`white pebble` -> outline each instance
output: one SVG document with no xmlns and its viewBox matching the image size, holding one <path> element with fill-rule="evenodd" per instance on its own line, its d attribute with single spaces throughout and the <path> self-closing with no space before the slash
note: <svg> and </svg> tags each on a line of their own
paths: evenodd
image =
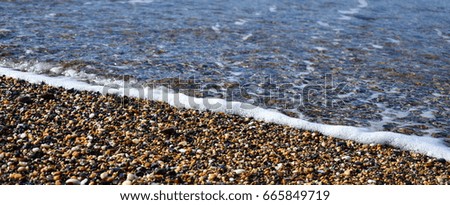
<svg viewBox="0 0 450 205">
<path fill-rule="evenodd" d="M 4 153 L 1 153 L 0 156 L 0 160 L 4 158 L 5 154 L 4 156 Z"/>
<path fill-rule="evenodd" d="M 80 184 L 82 185 L 86 185 L 88 181 L 87 177 L 86 179 L 82 180 Z"/>
<path fill-rule="evenodd" d="M 122 185 L 132 185 L 132 182 L 128 180 L 127 180 L 123 182 Z"/>
<path fill-rule="evenodd" d="M 93 114 L 92 112 L 89 116 L 89 118 L 94 118 L 95 116 L 94 112 Z"/>
<path fill-rule="evenodd" d="M 103 172 L 100 176 L 100 177 L 102 180 L 108 177 L 108 173 L 107 172 Z"/>
<path fill-rule="evenodd" d="M 201 154 L 204 152 L 200 149 L 199 149 L 195 151 L 197 152 L 195 153 Z"/>
<path fill-rule="evenodd" d="M 246 171 L 243 169 L 237 169 L 233 171 L 237 174 L 240 174 Z"/>
<path fill-rule="evenodd" d="M 133 181 L 136 177 L 137 176 L 131 173 L 128 173 L 127 176 L 127 181 Z"/>
<path fill-rule="evenodd" d="M 25 133 L 23 133 L 18 136 L 22 139 L 27 137 L 27 134 Z"/>
<path fill-rule="evenodd" d="M 349 156 L 346 156 L 342 157 L 342 160 L 347 160 L 347 161 L 351 159 L 351 157 Z"/>
<path fill-rule="evenodd" d="M 181 153 L 185 153 L 186 151 L 186 149 L 179 149 L 178 151 Z"/>
<path fill-rule="evenodd" d="M 40 151 L 40 148 L 36 147 L 32 149 L 32 153 L 33 151 L 35 153 Z"/>
<path fill-rule="evenodd" d="M 134 139 L 131 141 L 135 144 L 138 144 L 139 143 L 139 139 Z"/>
<path fill-rule="evenodd" d="M 367 182 L 370 184 L 373 184 L 377 182 L 374 180 L 369 179 Z"/>
<path fill-rule="evenodd" d="M 67 185 L 80 185 L 80 181 L 76 179 L 68 179 L 66 182 Z"/>
<path fill-rule="evenodd" d="M 230 183 L 231 182 L 234 182 L 235 179 L 233 178 L 229 178 Z"/>
<path fill-rule="evenodd" d="M 284 164 L 281 163 L 277 164 L 278 165 L 274 168 L 277 170 L 281 169 L 283 166 L 283 165 Z"/>
<path fill-rule="evenodd" d="M 50 148 L 50 145 L 46 144 L 41 144 L 41 148 Z"/>
<path fill-rule="evenodd" d="M 19 162 L 18 164 L 19 166 L 23 166 L 23 167 L 28 165 L 28 163 L 26 162 Z"/>
</svg>

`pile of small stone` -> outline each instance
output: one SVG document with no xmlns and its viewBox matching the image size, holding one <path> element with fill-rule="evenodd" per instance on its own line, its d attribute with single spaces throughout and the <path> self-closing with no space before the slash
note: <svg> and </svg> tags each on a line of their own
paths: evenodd
<svg viewBox="0 0 450 205">
<path fill-rule="evenodd" d="M 450 162 L 379 144 L 362 144 L 347 140 L 342 140 L 320 134 L 224 113 L 202 112 L 195 110 L 174 108 L 165 103 L 54 87 L 44 84 L 31 84 L 25 81 L 0 76 L 0 184 L 166 184 L 449 184 Z"/>
</svg>

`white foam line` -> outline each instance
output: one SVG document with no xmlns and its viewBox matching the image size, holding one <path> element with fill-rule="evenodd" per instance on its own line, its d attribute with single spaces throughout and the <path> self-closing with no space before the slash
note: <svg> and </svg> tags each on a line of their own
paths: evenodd
<svg viewBox="0 0 450 205">
<path fill-rule="evenodd" d="M 327 125 L 309 122 L 304 120 L 287 116 L 277 111 L 265 109 L 248 104 L 239 102 L 231 102 L 216 98 L 198 98 L 192 97 L 179 93 L 174 93 L 165 88 L 161 87 L 156 89 L 144 89 L 146 98 L 153 100 L 168 102 L 171 106 L 190 108 L 201 110 L 209 110 L 217 112 L 223 112 L 248 117 L 253 117 L 258 120 L 280 124 L 306 130 L 317 131 L 325 135 L 348 140 L 352 140 L 363 143 L 373 143 L 386 144 L 406 150 L 412 151 L 439 158 L 443 158 L 450 162 L 450 148 L 445 145 L 443 139 L 428 137 L 421 137 L 413 135 L 407 135 L 390 132 L 372 132 L 368 129 L 349 126 Z M 0 67 L 0 75 L 4 75 L 28 81 L 34 83 L 44 82 L 53 86 L 61 86 L 68 89 L 73 89 L 99 92 L 103 92 L 103 86 L 97 86 L 75 80 L 68 77 L 50 77 L 27 72 L 18 71 L 7 68 Z M 129 96 L 134 97 L 142 97 L 137 89 L 130 89 Z M 111 93 L 115 93 L 120 94 L 120 90 L 115 90 L 109 89 Z"/>
</svg>

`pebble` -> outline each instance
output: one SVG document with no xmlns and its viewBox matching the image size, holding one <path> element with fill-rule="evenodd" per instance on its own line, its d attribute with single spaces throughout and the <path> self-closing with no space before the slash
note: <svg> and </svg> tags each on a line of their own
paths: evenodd
<svg viewBox="0 0 450 205">
<path fill-rule="evenodd" d="M 350 176 L 351 174 L 351 170 L 350 169 L 346 170 L 343 174 L 345 176 Z"/>
<path fill-rule="evenodd" d="M 109 176 L 107 172 L 104 172 L 100 174 L 100 179 L 104 180 Z"/>
<path fill-rule="evenodd" d="M 33 151 L 35 153 L 40 151 L 40 148 L 36 147 L 32 149 L 32 153 Z"/>
<path fill-rule="evenodd" d="M 132 185 L 132 182 L 130 180 L 126 180 L 121 184 L 124 185 Z"/>
<path fill-rule="evenodd" d="M 29 104 L 34 102 L 31 97 L 27 96 L 19 96 L 17 99 L 18 102 L 23 103 Z"/>
<path fill-rule="evenodd" d="M 66 185 L 80 185 L 80 181 L 76 179 L 70 178 L 72 179 L 68 179 L 66 182 Z"/>
<path fill-rule="evenodd" d="M 50 100 L 55 99 L 55 96 L 51 93 L 45 92 L 47 93 L 45 93 L 39 96 L 43 99 L 46 100 Z"/>
<path fill-rule="evenodd" d="M 343 159 L 341 160 L 345 160 L 348 161 L 352 158 L 349 156 L 345 156 L 341 158 Z"/>
<path fill-rule="evenodd" d="M 175 135 L 176 133 L 176 127 L 168 127 L 170 128 L 166 128 L 162 130 L 161 129 L 161 133 L 167 135 Z"/>
<path fill-rule="evenodd" d="M 246 171 L 243 169 L 237 169 L 232 171 L 236 172 L 235 173 L 239 175 L 240 174 Z"/>
<path fill-rule="evenodd" d="M 133 181 L 136 177 L 137 176 L 131 173 L 128 173 L 127 176 L 127 180 L 129 181 Z"/>
<path fill-rule="evenodd" d="M 87 178 L 83 179 L 80 183 L 80 185 L 86 185 L 88 181 L 88 179 Z"/>
<path fill-rule="evenodd" d="M 10 178 L 14 180 L 18 180 L 18 179 L 22 178 L 22 174 L 18 173 L 12 173 L 11 175 L 10 173 Z"/>
</svg>

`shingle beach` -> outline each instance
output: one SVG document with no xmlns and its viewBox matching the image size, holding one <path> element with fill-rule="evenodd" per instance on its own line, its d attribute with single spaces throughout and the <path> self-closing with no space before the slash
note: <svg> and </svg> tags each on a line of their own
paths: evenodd
<svg viewBox="0 0 450 205">
<path fill-rule="evenodd" d="M 434 158 L 384 145 L 364 144 L 334 138 L 317 133 L 223 113 L 203 112 L 195 110 L 176 108 L 165 103 L 98 93 L 57 88 L 44 84 L 35 84 L 3 76 L 0 80 L 0 184 L 450 184 L 450 163 L 443 159 Z"/>
</svg>

